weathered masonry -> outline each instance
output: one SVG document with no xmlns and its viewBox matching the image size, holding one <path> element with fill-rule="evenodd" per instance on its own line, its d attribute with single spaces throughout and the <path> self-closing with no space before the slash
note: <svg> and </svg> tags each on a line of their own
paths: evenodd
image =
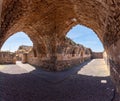
<svg viewBox="0 0 120 101">
<path fill-rule="evenodd" d="M 36 52 L 38 59 L 42 56 L 48 58 L 49 63 L 52 63 L 52 66 L 55 70 L 57 65 L 55 64 L 59 62 L 57 56 L 59 52 L 59 47 L 60 47 L 65 44 L 65 37 L 68 31 L 74 26 L 78 24 L 81 24 L 86 26 L 94 30 L 102 42 L 103 44 L 108 57 L 108 59 L 110 66 L 111 77 L 113 80 L 116 86 L 118 92 L 120 93 L 120 0 L 1 0 L 0 3 L 0 16 L 1 14 L 0 21 L 0 26 L 1 24 L 0 33 L 0 47 L 2 46 L 6 39 L 10 37 L 12 35 L 17 32 L 22 31 L 28 34 L 29 38 L 30 37 L 34 44 L 34 51 Z M 119 100 L 116 101 L 120 101 L 120 98 Z"/>
<path fill-rule="evenodd" d="M 56 56 L 57 60 L 55 64 L 53 60 L 52 64 L 50 60 L 49 62 L 50 57 L 49 59 L 49 55 L 47 56 L 42 55 L 44 54 L 39 55 L 39 58 L 37 53 L 36 50 L 32 49 L 29 53 L 25 55 L 24 53 L 23 57 L 23 61 L 24 63 L 26 58 L 26 62 L 27 62 L 32 65 L 43 68 L 43 69 L 54 71 L 60 71 L 68 68 L 73 67 L 76 65 L 80 64 L 85 61 L 90 60 L 92 56 L 92 52 L 91 49 L 85 47 L 79 44 L 74 43 L 73 41 L 67 38 L 64 40 L 66 40 L 64 44 L 58 47 L 57 46 L 58 50 L 56 54 Z M 53 68 L 54 67 L 56 68 Z"/>
<path fill-rule="evenodd" d="M 0 64 L 14 64 L 15 62 L 15 53 L 14 53 L 7 51 L 0 51 Z"/>
</svg>

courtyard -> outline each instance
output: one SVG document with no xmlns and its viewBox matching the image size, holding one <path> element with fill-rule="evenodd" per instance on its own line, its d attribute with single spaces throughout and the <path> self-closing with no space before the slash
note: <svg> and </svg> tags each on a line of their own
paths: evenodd
<svg viewBox="0 0 120 101">
<path fill-rule="evenodd" d="M 110 74 L 105 63 L 103 59 L 93 59 L 73 68 L 59 72 L 48 72 L 41 69 L 36 69 L 32 66 L 28 64 L 23 64 L 19 62 L 15 65 L 0 65 L 0 92 L 0 97 L 1 101 L 110 101 L 113 99 L 114 95 L 114 86 L 110 78 Z"/>
</svg>

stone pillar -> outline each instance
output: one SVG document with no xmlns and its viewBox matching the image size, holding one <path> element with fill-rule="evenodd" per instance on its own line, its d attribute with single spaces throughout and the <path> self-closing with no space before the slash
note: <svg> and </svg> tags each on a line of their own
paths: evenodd
<svg viewBox="0 0 120 101">
<path fill-rule="evenodd" d="M 27 53 L 24 53 L 22 57 L 22 63 L 27 63 Z"/>
</svg>

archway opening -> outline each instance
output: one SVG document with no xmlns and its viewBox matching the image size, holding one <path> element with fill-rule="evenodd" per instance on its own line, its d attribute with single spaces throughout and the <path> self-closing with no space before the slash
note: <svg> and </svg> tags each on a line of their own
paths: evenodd
<svg viewBox="0 0 120 101">
<path fill-rule="evenodd" d="M 76 44 L 72 46 L 71 50 L 73 49 L 72 56 L 74 56 L 74 58 L 79 58 L 81 62 L 81 64 L 89 60 L 91 60 L 92 64 L 90 63 L 91 65 L 89 67 L 87 66 L 81 69 L 78 73 L 79 74 L 85 75 L 96 76 L 100 77 L 109 76 L 110 74 L 106 64 L 104 60 L 105 58 L 106 60 L 106 55 L 104 55 L 105 52 L 104 47 L 102 43 L 96 33 L 91 29 L 85 26 L 81 25 L 77 25 L 75 26 L 68 32 L 66 36 L 67 38 L 75 43 Z M 76 47 L 76 45 L 78 49 L 73 48 Z M 88 69 L 88 71 L 85 70 Z M 100 70 L 97 69 L 99 68 Z"/>
<path fill-rule="evenodd" d="M 1 49 L 1 51 L 8 51 L 13 52 L 17 51 L 19 47 L 23 45 L 26 46 L 33 46 L 33 43 L 27 34 L 23 32 L 18 32 L 14 34 L 7 39 L 3 45 Z"/>
<path fill-rule="evenodd" d="M 110 72 L 109 67 L 108 69 L 106 62 L 105 64 L 104 57 L 106 56 L 104 48 L 101 41 L 100 40 L 95 32 L 91 29 L 82 25 L 76 25 L 68 32 L 66 36 L 68 40 L 69 40 L 73 43 L 72 47 L 70 43 L 69 48 L 70 50 L 67 51 L 72 51 L 74 57 L 73 59 L 71 58 L 72 63 L 74 63 L 73 70 L 77 70 L 76 75 L 73 76 L 73 78 L 79 82 L 78 88 L 80 87 L 85 90 L 81 90 L 79 91 L 84 92 L 85 96 L 97 94 L 95 95 L 100 97 L 101 98 L 96 98 L 96 100 L 99 99 L 103 100 L 102 97 L 103 96 L 106 96 L 107 93 L 105 88 L 109 89 L 110 92 L 113 93 L 114 89 L 114 87 L 110 77 Z M 79 63 L 81 63 L 77 65 L 77 66 L 74 64 Z M 92 90 L 96 92 L 93 94 Z M 82 92 L 80 96 L 82 96 L 83 98 Z M 101 96 L 101 91 L 103 95 Z M 89 91 L 89 95 L 88 93 Z M 104 91 L 104 95 L 103 93 Z M 110 95 L 112 96 L 114 95 Z M 82 62 L 79 62 L 80 61 Z"/>
<path fill-rule="evenodd" d="M 0 58 L 0 63 L 1 71 L 5 72 L 4 71 L 5 66 L 7 68 L 8 66 L 8 70 L 11 66 L 12 67 L 14 68 L 15 65 L 18 65 L 23 67 L 22 65 L 23 63 L 27 63 L 27 57 L 28 59 L 27 55 L 32 51 L 33 47 L 33 43 L 30 38 L 26 33 L 22 32 L 18 32 L 14 34 L 7 39 L 4 43 L 1 49 L 0 54 L 1 60 Z M 13 72 L 15 72 L 14 69 Z M 9 70 L 8 74 L 10 72 Z"/>
<path fill-rule="evenodd" d="M 95 32 L 91 29 L 85 26 L 81 25 L 79 25 L 79 24 L 75 26 L 71 29 L 70 30 L 67 34 L 66 36 L 72 40 L 77 44 L 81 44 L 86 47 L 89 48 L 94 52 L 103 52 L 104 50 L 103 44 L 102 43 Z"/>
</svg>

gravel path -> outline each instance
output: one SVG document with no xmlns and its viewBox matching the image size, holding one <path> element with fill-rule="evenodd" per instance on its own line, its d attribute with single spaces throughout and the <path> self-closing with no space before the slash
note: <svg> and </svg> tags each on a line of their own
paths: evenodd
<svg viewBox="0 0 120 101">
<path fill-rule="evenodd" d="M 113 91 L 114 87 L 110 79 L 107 69 L 104 69 L 102 64 L 103 60 L 93 60 L 85 66 L 81 67 L 80 65 L 79 70 L 77 66 L 73 69 L 78 73 L 65 71 L 64 72 L 59 72 L 59 79 L 61 74 L 61 79 L 57 82 L 49 82 L 48 83 L 49 79 L 56 80 L 57 78 L 55 79 L 51 79 L 55 76 L 58 76 L 57 73 L 48 73 L 44 71 L 40 70 L 34 70 L 30 72 L 19 66 L 15 65 L 2 65 L 0 69 L 0 101 L 111 101 L 111 99 L 113 95 Z M 95 71 L 100 73 L 97 76 L 97 73 L 93 72 L 96 67 L 93 67 L 97 64 L 102 66 L 97 66 L 100 68 Z M 63 74 L 66 72 L 67 75 L 63 76 Z M 90 68 L 86 70 L 86 66 Z M 40 74 L 42 75 L 44 76 L 40 76 Z M 42 77 L 45 76 L 45 78 Z M 103 71 L 103 76 L 102 74 Z"/>
</svg>

